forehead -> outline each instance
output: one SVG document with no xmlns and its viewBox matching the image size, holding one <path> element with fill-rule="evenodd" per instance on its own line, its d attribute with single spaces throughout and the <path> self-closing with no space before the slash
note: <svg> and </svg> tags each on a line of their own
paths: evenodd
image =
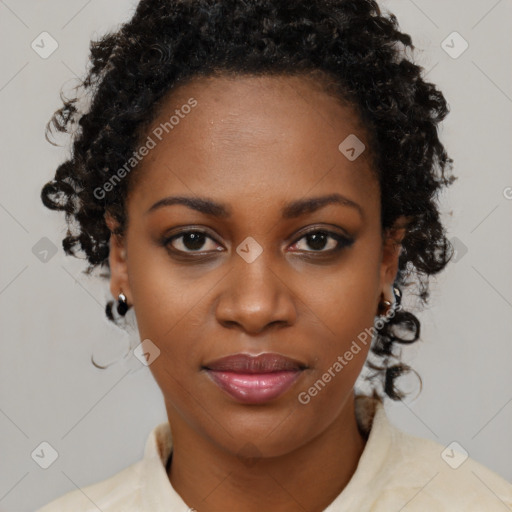
<svg viewBox="0 0 512 512">
<path fill-rule="evenodd" d="M 263 195 L 270 201 L 274 197 L 295 198 L 327 191 L 347 192 L 361 199 L 375 197 L 377 183 L 371 159 L 366 132 L 356 112 L 352 107 L 326 91 L 322 84 L 301 76 L 222 76 L 196 78 L 168 94 L 161 102 L 156 115 L 143 138 L 149 137 L 155 144 L 137 168 L 136 187 L 139 191 L 138 200 L 149 204 L 164 193 L 172 193 L 177 190 L 199 195 L 217 195 L 228 201 L 249 193 Z M 339 147 L 346 139 L 359 141 L 367 148 L 354 160 L 349 160 Z"/>
</svg>

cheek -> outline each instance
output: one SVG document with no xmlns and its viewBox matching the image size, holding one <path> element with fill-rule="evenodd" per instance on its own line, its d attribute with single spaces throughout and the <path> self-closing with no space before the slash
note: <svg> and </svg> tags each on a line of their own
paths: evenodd
<svg viewBox="0 0 512 512">
<path fill-rule="evenodd" d="M 127 244 L 127 251 L 129 255 L 128 266 L 128 276 L 133 303 L 141 336 L 161 338 L 179 328 L 179 322 L 200 298 L 197 287 L 189 282 L 184 287 L 183 271 L 178 265 L 172 265 L 166 252 L 137 232 L 128 233 Z"/>
<path fill-rule="evenodd" d="M 372 248 L 365 251 L 361 250 L 353 253 L 327 278 L 316 281 L 322 285 L 314 287 L 314 276 L 305 278 L 310 283 L 304 286 L 313 291 L 307 295 L 307 305 L 316 315 L 325 328 L 325 341 L 330 352 L 334 350 L 340 351 L 363 331 L 373 325 L 374 318 L 377 313 L 377 303 L 379 294 L 380 278 L 379 271 L 378 250 Z"/>
<path fill-rule="evenodd" d="M 160 350 L 160 356 L 149 366 L 158 381 L 179 377 L 185 381 L 188 372 L 199 367 L 204 355 L 201 351 L 201 341 L 205 344 L 205 336 L 212 330 L 205 327 L 208 320 L 207 300 L 216 281 L 213 276 L 201 278 L 199 272 L 175 265 L 171 265 L 165 251 L 134 244 L 128 250 L 130 255 L 129 272 L 130 287 L 141 341 L 149 338 Z"/>
<path fill-rule="evenodd" d="M 317 410 L 327 410 L 335 404 L 334 410 L 329 413 L 334 418 L 354 384 L 364 365 L 371 345 L 376 308 L 379 292 L 379 247 L 369 243 L 367 246 L 361 244 L 360 250 L 351 254 L 328 280 L 316 281 L 322 283 L 322 287 L 310 288 L 317 291 L 308 295 L 308 308 L 315 313 L 315 321 L 305 322 L 304 330 L 308 330 L 308 337 L 318 340 L 321 350 L 315 350 L 314 368 L 302 389 L 303 399 L 298 402 Z"/>
</svg>

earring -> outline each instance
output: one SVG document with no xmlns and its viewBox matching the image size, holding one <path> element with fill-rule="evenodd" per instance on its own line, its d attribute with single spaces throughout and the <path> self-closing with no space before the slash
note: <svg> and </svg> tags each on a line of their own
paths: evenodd
<svg viewBox="0 0 512 512">
<path fill-rule="evenodd" d="M 379 305 L 380 315 L 383 316 L 387 316 L 387 315 L 389 312 L 392 305 L 392 303 L 391 302 L 387 300 L 382 300 Z"/>
<path fill-rule="evenodd" d="M 127 311 L 128 311 L 129 305 L 128 307 L 127 299 L 123 292 L 121 291 L 118 296 L 117 307 L 117 311 L 119 315 L 124 316 L 125 316 Z"/>
<path fill-rule="evenodd" d="M 401 305 L 402 295 L 401 289 L 394 285 L 393 287 L 393 291 L 395 298 L 395 302 L 396 306 L 394 307 L 398 307 Z"/>
<path fill-rule="evenodd" d="M 393 286 L 392 289 L 394 297 L 394 303 L 387 300 L 384 300 L 379 303 L 379 308 L 380 312 L 379 314 L 383 316 L 387 316 L 392 308 L 396 309 L 400 306 L 402 297 L 402 292 L 397 286 Z"/>
</svg>

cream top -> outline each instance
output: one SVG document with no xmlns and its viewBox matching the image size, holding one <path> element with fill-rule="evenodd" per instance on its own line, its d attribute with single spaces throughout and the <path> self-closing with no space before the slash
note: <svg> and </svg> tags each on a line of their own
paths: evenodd
<svg viewBox="0 0 512 512">
<path fill-rule="evenodd" d="M 391 424 L 380 401 L 366 397 L 359 397 L 356 401 L 356 412 L 358 423 L 363 431 L 369 432 L 368 439 L 356 470 L 348 484 L 323 512 L 419 512 L 458 511 L 499 512 L 512 511 L 512 484 L 477 462 L 458 453 L 458 448 L 451 445 L 445 447 L 433 441 L 412 436 L 401 431 Z M 172 487 L 166 472 L 166 464 L 172 450 L 172 440 L 169 422 L 164 422 L 154 428 L 147 439 L 143 458 L 103 481 L 73 490 L 48 504 L 36 512 L 151 512 L 188 512 L 192 510 Z"/>
</svg>

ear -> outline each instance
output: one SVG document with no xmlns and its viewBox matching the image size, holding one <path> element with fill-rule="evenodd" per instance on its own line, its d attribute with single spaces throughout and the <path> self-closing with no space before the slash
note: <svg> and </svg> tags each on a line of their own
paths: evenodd
<svg viewBox="0 0 512 512">
<path fill-rule="evenodd" d="M 381 292 L 387 300 L 393 301 L 392 286 L 396 278 L 398 270 L 399 257 L 402 249 L 402 241 L 407 231 L 408 219 L 404 216 L 399 217 L 391 228 L 387 228 L 384 234 L 380 278 L 380 284 Z"/>
<path fill-rule="evenodd" d="M 106 223 L 111 233 L 109 243 L 109 249 L 110 283 L 110 290 L 113 296 L 116 300 L 121 291 L 125 294 L 128 303 L 132 305 L 131 291 L 129 285 L 127 266 L 127 257 L 124 238 L 118 232 L 119 223 L 109 213 L 105 213 L 105 219 Z"/>
</svg>

